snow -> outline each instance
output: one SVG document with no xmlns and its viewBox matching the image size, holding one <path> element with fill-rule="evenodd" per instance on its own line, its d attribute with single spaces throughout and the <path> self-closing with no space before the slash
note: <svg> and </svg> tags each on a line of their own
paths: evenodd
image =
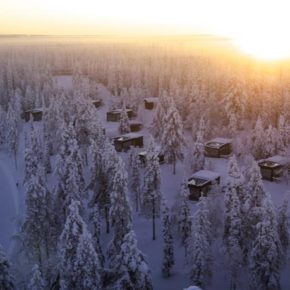
<svg viewBox="0 0 290 290">
<path fill-rule="evenodd" d="M 275 163 L 277 163 L 279 165 L 285 166 L 289 164 L 290 164 L 290 159 L 286 157 L 278 155 L 277 155 L 270 157 L 266 159 L 260 161 L 269 161 Z"/>
<path fill-rule="evenodd" d="M 6 252 L 9 252 L 11 248 L 11 239 L 14 233 L 15 229 L 15 220 L 18 213 L 19 206 L 18 197 L 18 192 L 15 175 L 12 169 L 14 167 L 12 162 L 8 155 L 3 152 L 0 155 L 0 183 L 1 187 L 0 204 L 0 229 L 1 233 L 0 238 L 0 242 Z"/>
<path fill-rule="evenodd" d="M 207 170 L 201 170 L 195 173 L 190 177 L 194 178 L 197 178 L 213 181 L 220 177 L 221 176 L 217 173 L 213 171 Z"/>
<path fill-rule="evenodd" d="M 214 148 L 218 147 L 218 148 L 222 146 L 223 145 L 228 144 L 232 142 L 232 139 L 226 138 L 217 137 L 217 138 L 212 139 L 206 143 L 207 146 L 214 147 Z"/>
<path fill-rule="evenodd" d="M 148 264 L 152 274 L 154 289 L 159 290 L 199 289 L 195 287 L 186 288 L 190 283 L 188 275 L 188 268 L 185 264 L 184 249 L 180 246 L 180 242 L 174 233 L 175 264 L 172 277 L 164 279 L 161 272 L 163 243 L 161 221 L 157 219 L 157 239 L 153 241 L 151 235 L 151 221 L 143 218 L 138 213 L 134 213 L 133 218 L 133 222 L 138 242 L 138 246 L 147 257 Z M 20 167 L 16 176 L 14 163 L 7 152 L 0 152 L 0 183 L 1 187 L 0 204 L 0 242 L 8 252 L 12 234 L 15 232 L 15 219 L 18 215 L 19 203 L 22 205 L 20 210 L 23 212 L 23 204 L 24 196 L 19 196 L 18 189 L 16 185 L 17 180 L 21 180 L 23 168 Z M 166 197 L 169 207 L 173 206 L 182 181 L 187 176 L 182 163 L 178 161 L 176 175 L 172 175 L 172 164 L 165 164 L 160 167 L 161 171 L 161 188 L 162 194 Z M 221 177 L 221 183 L 226 180 L 228 159 L 207 158 L 207 170 L 201 170 L 191 176 L 211 180 Z M 117 136 L 119 122 L 106 122 L 106 114 L 112 102 L 113 98 L 107 89 L 102 85 L 98 83 L 98 89 L 104 105 L 98 109 L 99 116 L 103 123 L 108 136 Z M 222 255 L 220 249 L 215 249 L 214 274 L 212 285 L 208 285 L 207 290 L 225 290 L 224 272 L 219 270 L 225 266 L 216 258 Z M 280 204 L 286 190 L 290 187 L 285 181 L 273 182 L 262 180 L 267 191 L 271 193 L 275 206 Z M 154 112 L 146 110 L 139 109 L 138 116 L 144 125 L 140 133 L 131 133 L 123 135 L 129 138 L 134 138 L 144 136 L 144 141 L 146 141 Z M 57 78 L 57 83 L 60 87 L 70 89 L 71 80 L 71 76 L 61 76 Z M 288 272 L 285 271 L 282 280 L 284 289 L 288 289 L 289 281 L 287 278 Z M 215 138 L 209 142 L 228 143 L 233 140 L 226 138 Z M 19 159 L 23 160 L 23 133 L 21 136 L 22 140 L 19 152 Z M 56 178 L 52 175 L 48 177 L 49 183 L 49 187 L 52 188 Z M 196 204 L 195 202 L 190 202 L 192 212 L 194 212 Z M 102 234 L 103 242 L 109 238 L 103 232 Z M 29 124 L 24 124 L 24 130 L 29 130 Z M 277 162 L 279 160 L 275 155 L 271 161 Z M 121 153 L 122 157 L 126 158 L 129 156 L 125 153 Z M 145 150 L 139 154 L 146 154 Z M 23 191 L 19 185 L 20 193 Z"/>
<path fill-rule="evenodd" d="M 143 99 L 147 102 L 150 102 L 155 103 L 159 102 L 159 98 L 155 97 L 150 97 L 152 98 L 147 98 Z"/>
</svg>

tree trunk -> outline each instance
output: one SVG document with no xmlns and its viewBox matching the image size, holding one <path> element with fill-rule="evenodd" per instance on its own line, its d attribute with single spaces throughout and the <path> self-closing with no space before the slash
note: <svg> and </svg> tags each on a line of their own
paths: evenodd
<svg viewBox="0 0 290 290">
<path fill-rule="evenodd" d="M 105 213 L 106 227 L 106 233 L 109 234 L 110 232 L 110 226 L 109 217 L 108 208 L 109 207 L 105 206 Z"/>
<path fill-rule="evenodd" d="M 152 231 L 153 237 L 152 235 L 153 240 L 156 240 L 156 233 L 155 218 L 155 200 L 156 199 L 152 198 L 152 229 L 153 233 Z"/>
<path fill-rule="evenodd" d="M 173 173 L 175 176 L 176 172 L 176 158 L 174 153 L 173 160 Z"/>
</svg>

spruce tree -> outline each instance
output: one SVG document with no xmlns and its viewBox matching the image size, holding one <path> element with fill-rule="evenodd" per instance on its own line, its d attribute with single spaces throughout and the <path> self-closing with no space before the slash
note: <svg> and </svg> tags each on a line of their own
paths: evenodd
<svg viewBox="0 0 290 290">
<path fill-rule="evenodd" d="M 130 131 L 130 127 L 129 120 L 125 105 L 122 106 L 120 121 L 119 128 L 119 132 L 122 134 L 129 133 Z"/>
<path fill-rule="evenodd" d="M 144 173 L 143 193 L 142 208 L 142 214 L 147 218 L 152 218 L 152 239 L 155 240 L 156 238 L 156 230 L 155 219 L 159 217 L 160 213 L 161 198 L 160 185 L 160 170 L 158 154 L 154 141 L 151 139 L 147 150 L 146 159 L 146 163 Z"/>
<path fill-rule="evenodd" d="M 4 253 L 2 246 L 0 244 L 0 289 L 7 290 L 13 290 L 15 289 L 14 280 L 10 272 L 10 263 Z"/>
<path fill-rule="evenodd" d="M 278 225 L 278 232 L 283 251 L 286 256 L 287 256 L 288 249 L 289 243 L 289 226 L 288 207 L 288 201 L 290 193 L 290 192 L 287 192 L 285 195 L 284 200 L 282 204 L 279 209 L 278 214 L 277 227 Z"/>
<path fill-rule="evenodd" d="M 184 143 L 183 130 L 183 124 L 181 118 L 173 100 L 172 101 L 167 113 L 164 118 L 164 125 L 161 140 L 161 147 L 163 152 L 166 159 L 173 164 L 173 174 L 176 174 L 176 162 L 184 157 L 183 156 L 182 151 L 182 147 Z"/>
<path fill-rule="evenodd" d="M 171 276 L 171 270 L 175 263 L 174 256 L 173 236 L 172 235 L 172 226 L 170 218 L 168 207 L 164 199 L 162 207 L 162 216 L 163 236 L 164 243 L 163 254 L 163 258 L 162 273 L 164 277 L 168 277 Z"/>
<path fill-rule="evenodd" d="M 198 209 L 194 215 L 193 224 L 193 232 L 192 241 L 190 242 L 190 246 L 189 253 L 191 254 L 189 263 L 191 267 L 190 272 L 190 278 L 193 284 L 198 286 L 203 287 L 208 283 L 211 276 L 211 272 L 212 267 L 211 262 L 211 237 L 210 222 L 209 222 L 207 206 L 206 202 L 206 198 L 201 197 L 198 205 Z"/>
<path fill-rule="evenodd" d="M 100 272 L 101 268 L 99 259 L 97 254 L 94 248 L 92 238 L 90 234 L 87 230 L 84 230 L 79 239 L 76 254 L 74 265 L 76 282 L 75 280 L 75 289 L 93 289 L 95 290 L 102 289 L 101 282 L 101 277 Z"/>
<path fill-rule="evenodd" d="M 185 248 L 185 256 L 187 255 L 190 238 L 192 234 L 192 227 L 191 214 L 188 199 L 188 189 L 187 180 L 184 180 L 181 185 L 180 194 L 181 203 L 180 204 L 178 214 L 178 226 L 181 238 L 181 242 L 182 244 Z"/>
<path fill-rule="evenodd" d="M 143 254 L 137 247 L 137 242 L 134 231 L 132 229 L 122 238 L 121 243 L 120 250 L 116 258 L 115 268 L 115 272 L 118 276 L 118 280 L 116 281 L 115 286 L 111 289 L 122 290 L 124 289 L 129 290 L 136 290 L 134 289 L 143 290 L 152 290 L 153 288 L 150 270 Z"/>
<path fill-rule="evenodd" d="M 73 289 L 77 290 L 76 281 L 77 277 L 74 263 L 75 263 L 77 255 L 77 249 L 81 236 L 86 229 L 86 226 L 84 222 L 79 213 L 80 203 L 77 201 L 72 200 L 70 205 L 69 205 L 67 217 L 64 226 L 63 230 L 60 236 L 58 246 L 59 268 L 60 282 L 61 290 L 68 289 L 73 290 Z"/>
<path fill-rule="evenodd" d="M 38 264 L 35 264 L 32 270 L 32 276 L 29 284 L 28 287 L 29 290 L 44 290 L 46 289 L 44 280 L 43 279 L 42 274 L 39 268 Z"/>
<path fill-rule="evenodd" d="M 250 288 L 257 290 L 280 290 L 280 275 L 282 259 L 282 249 L 278 234 L 276 218 L 272 202 L 270 196 L 266 193 L 260 213 L 261 218 L 256 225 L 256 232 L 252 247 L 249 256 L 249 266 L 251 279 L 250 282 Z"/>
</svg>

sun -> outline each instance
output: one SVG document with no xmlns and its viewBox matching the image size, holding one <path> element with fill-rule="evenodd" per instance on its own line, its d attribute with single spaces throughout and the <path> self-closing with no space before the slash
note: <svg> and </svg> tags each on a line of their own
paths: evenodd
<svg viewBox="0 0 290 290">
<path fill-rule="evenodd" d="M 276 60 L 290 59 L 290 41 L 286 36 L 282 36 L 278 34 L 268 35 L 256 34 L 258 35 L 252 35 L 250 32 L 247 36 L 241 37 L 237 37 L 234 39 L 235 43 L 242 51 L 242 52 L 247 54 L 258 59 L 263 60 L 269 61 Z"/>
</svg>

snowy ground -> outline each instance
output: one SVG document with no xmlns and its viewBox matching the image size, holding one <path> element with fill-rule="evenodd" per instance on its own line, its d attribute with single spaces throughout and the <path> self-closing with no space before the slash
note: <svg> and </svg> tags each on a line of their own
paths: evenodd
<svg viewBox="0 0 290 290">
<path fill-rule="evenodd" d="M 176 264 L 174 268 L 172 278 L 164 279 L 161 274 L 161 269 L 163 250 L 163 244 L 161 226 L 160 221 L 157 222 L 157 239 L 152 242 L 152 230 L 151 221 L 145 219 L 134 213 L 133 219 L 134 227 L 138 240 L 138 247 L 146 254 L 152 273 L 153 281 L 155 290 L 180 290 L 190 286 L 186 265 L 185 267 L 184 250 L 179 244 L 179 240 L 175 238 L 175 252 Z M 11 249 L 10 242 L 15 229 L 15 220 L 19 215 L 23 214 L 23 190 L 22 186 L 23 174 L 23 161 L 24 135 L 22 131 L 19 149 L 19 156 L 20 164 L 16 172 L 14 162 L 7 152 L 0 152 L 0 183 L 1 187 L 0 202 L 0 241 L 8 253 Z M 184 170 L 182 164 L 178 162 L 176 175 L 172 175 L 172 165 L 165 164 L 161 165 L 161 174 L 162 180 L 161 189 L 170 206 L 173 206 L 175 197 L 179 190 L 181 182 L 185 176 Z M 100 84 L 98 88 L 103 101 L 104 105 L 98 109 L 102 121 L 108 136 L 118 136 L 118 122 L 106 122 L 106 113 L 112 102 L 112 97 L 109 91 Z M 229 288 L 225 286 L 223 266 L 220 261 L 221 253 L 217 247 L 214 262 L 215 272 L 212 285 L 209 285 L 208 290 L 224 290 Z M 275 205 L 279 205 L 285 192 L 290 186 L 283 182 L 274 182 L 264 181 L 265 187 L 272 195 Z M 210 158 L 210 169 L 220 173 L 221 177 L 221 183 L 225 182 L 227 163 L 227 159 L 216 159 Z M 148 130 L 153 116 L 153 111 L 145 110 L 141 109 L 137 118 L 137 120 L 143 121 L 144 127 L 142 131 L 145 137 L 149 134 Z M 286 271 L 282 277 L 283 289 L 289 289 L 289 276 Z M 63 88 L 70 88 L 70 80 L 66 77 L 60 80 L 64 82 Z M 192 211 L 194 212 L 196 203 L 192 202 Z M 122 157 L 126 158 L 126 153 L 121 153 Z M 53 181 L 53 176 L 49 176 L 49 180 Z M 15 186 L 18 181 L 19 187 Z"/>
</svg>

